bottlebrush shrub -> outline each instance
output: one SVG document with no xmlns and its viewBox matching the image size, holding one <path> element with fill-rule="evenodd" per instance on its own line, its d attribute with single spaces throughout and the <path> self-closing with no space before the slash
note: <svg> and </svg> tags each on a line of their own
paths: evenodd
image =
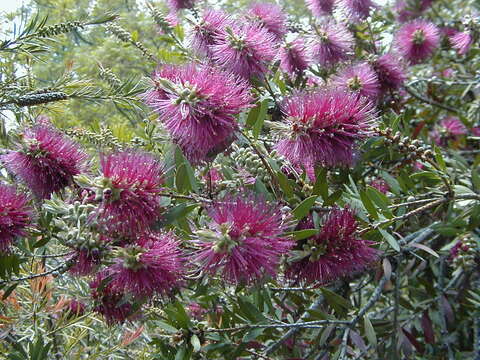
<svg viewBox="0 0 480 360">
<path fill-rule="evenodd" d="M 480 64 L 478 9 L 466 2 L 398 1 L 392 8 L 366 0 L 253 2 L 241 7 L 235 2 L 168 1 L 148 7 L 151 17 L 140 7 L 124 13 L 121 22 L 107 25 L 109 34 L 88 28 L 116 20 L 115 15 L 50 25 L 37 16 L 19 33 L 0 43 L 2 66 L 0 110 L 9 120 L 0 124 L 0 302 L 1 352 L 13 359 L 35 358 L 230 359 L 467 359 L 480 357 L 478 338 L 480 306 L 480 179 L 478 149 L 480 122 L 479 78 Z M 48 78 L 62 65 L 90 63 L 87 73 L 80 65 L 65 69 L 62 79 Z M 53 37 L 73 32 L 77 41 L 73 48 L 68 36 L 55 39 L 66 43 L 54 49 Z M 123 44 L 113 50 L 110 34 Z M 99 59 L 99 79 L 91 78 Z M 81 53 L 95 54 L 86 60 Z M 101 12 L 100 2 L 92 10 Z"/>
</svg>

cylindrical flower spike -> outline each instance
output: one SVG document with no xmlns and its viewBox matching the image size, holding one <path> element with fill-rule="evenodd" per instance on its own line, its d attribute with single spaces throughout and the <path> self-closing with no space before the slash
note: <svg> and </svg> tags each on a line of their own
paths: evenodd
<svg viewBox="0 0 480 360">
<path fill-rule="evenodd" d="M 212 220 L 209 225 L 208 230 L 197 230 L 197 243 L 201 248 L 196 258 L 204 271 L 214 273 L 220 270 L 225 280 L 232 283 L 252 283 L 266 275 L 275 276 L 280 258 L 292 246 L 292 242 L 282 235 L 286 229 L 286 225 L 279 207 L 268 203 L 263 199 L 250 196 L 244 197 L 239 196 L 235 197 L 228 197 L 213 205 L 209 210 L 209 214 Z"/>
<path fill-rule="evenodd" d="M 85 168 L 85 161 L 87 156 L 76 143 L 71 140 L 57 130 L 49 126 L 40 125 L 26 129 L 23 133 L 23 149 L 8 153 L 1 158 L 7 169 L 22 180 L 32 191 L 37 197 L 42 199 L 49 198 L 52 193 L 59 191 L 71 184 L 74 176 L 80 174 Z"/>
<path fill-rule="evenodd" d="M 32 220 L 33 209 L 28 204 L 28 198 L 24 195 L 18 193 L 14 187 L 0 183 L 0 251 L 6 251 L 16 237 L 25 236 L 26 232 L 25 230 Z"/>
<path fill-rule="evenodd" d="M 297 246 L 298 250 L 294 251 L 287 272 L 287 277 L 294 280 L 323 285 L 343 277 L 351 276 L 363 271 L 378 259 L 378 250 L 371 247 L 374 243 L 370 241 L 360 239 L 356 234 L 358 225 L 351 209 L 333 209 L 326 218 L 318 234 L 302 241 Z M 315 227 L 311 216 L 300 224 L 299 229 L 311 229 Z"/>
<path fill-rule="evenodd" d="M 103 177 L 99 181 L 97 192 L 97 199 L 99 203 L 97 211 L 92 215 L 91 220 L 96 220 L 99 226 L 110 234 L 136 236 L 148 229 L 153 222 L 159 219 L 161 210 L 160 201 L 163 179 L 162 164 L 150 154 L 131 151 L 127 151 L 106 155 L 101 155 L 100 162 Z"/>
<path fill-rule="evenodd" d="M 418 64 L 430 57 L 439 45 L 440 41 L 440 33 L 437 27 L 432 23 L 422 20 L 416 20 L 402 26 L 396 35 L 396 47 L 400 55 L 404 56 L 406 60 L 413 64 Z"/>
<path fill-rule="evenodd" d="M 157 87 L 146 94 L 146 101 L 159 115 L 160 120 L 165 126 L 174 140 L 182 149 L 184 153 L 191 162 L 196 163 L 214 158 L 214 156 L 228 147 L 235 138 L 234 133 L 238 127 L 235 116 L 250 106 L 251 98 L 248 84 L 234 75 L 212 66 L 191 64 L 184 66 L 163 66 L 152 76 Z"/>
<path fill-rule="evenodd" d="M 171 293 L 172 289 L 178 286 L 182 279 L 183 273 L 183 262 L 178 242 L 171 233 L 164 234 L 146 233 L 141 235 L 133 245 L 129 245 L 119 250 L 121 256 L 106 270 L 112 279 L 111 283 L 112 289 L 120 293 L 126 293 L 136 298 L 143 298 L 152 296 L 154 294 L 167 294 Z"/>
</svg>

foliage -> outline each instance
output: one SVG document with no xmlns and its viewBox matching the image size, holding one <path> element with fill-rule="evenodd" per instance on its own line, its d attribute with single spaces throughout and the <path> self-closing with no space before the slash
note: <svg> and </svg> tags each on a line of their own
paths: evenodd
<svg viewBox="0 0 480 360">
<path fill-rule="evenodd" d="M 267 67 L 262 75 L 241 80 L 218 69 L 226 54 L 248 46 L 235 38 L 238 24 L 259 21 L 247 12 L 247 1 L 198 2 L 174 15 L 164 3 L 139 4 L 135 1 L 37 0 L 9 20 L 22 21 L 0 41 L 0 183 L 14 184 L 19 194 L 27 195 L 35 216 L 22 209 L 29 224 L 15 232 L 14 244 L 0 254 L 1 358 L 10 359 L 341 359 L 471 359 L 480 357 L 479 229 L 480 221 L 480 122 L 479 77 L 480 63 L 478 3 L 467 1 L 415 1 L 375 7 L 362 0 L 370 15 L 364 17 L 351 0 L 338 1 L 334 14 L 318 19 L 296 1 L 281 2 L 286 15 L 285 40 L 301 37 L 315 56 L 304 71 L 286 73 L 282 56 L 267 60 L 257 47 L 271 43 L 276 52 L 286 44 L 257 29 L 250 56 Z M 422 52 L 423 60 L 408 64 L 408 52 L 399 55 L 397 31 L 403 26 L 402 16 L 430 21 L 441 31 L 430 38 L 434 50 Z M 221 8 L 236 17 L 205 56 L 190 42 L 189 33 L 207 8 Z M 29 172 L 44 182 L 66 180 L 62 190 L 36 199 L 22 177 L 5 159 L 14 151 L 30 157 Z M 55 159 L 42 147 L 47 140 L 59 148 L 73 138 L 89 156 L 83 172 L 62 173 L 62 150 Z M 333 34 L 346 36 L 340 45 L 353 50 L 330 66 L 319 66 L 319 39 Z M 0 230 L 24 225 L 15 219 L 19 212 L 0 198 Z M 397 72 L 390 69 L 381 85 L 379 55 L 390 54 Z M 172 67 L 151 77 L 157 66 L 191 63 L 203 66 L 196 78 L 188 68 Z M 41 126 L 60 129 L 48 140 L 32 135 Z M 368 63 L 352 82 L 345 68 L 358 62 Z M 199 80 L 198 75 L 223 80 L 238 92 L 230 97 L 223 84 Z M 462 31 L 473 39 L 464 49 L 452 39 Z M 320 135 L 309 143 L 302 142 L 320 122 Z M 375 81 L 369 94 L 356 92 L 363 82 Z M 301 124 L 298 119 L 312 107 L 316 113 Z M 191 155 L 202 146 L 202 157 Z M 325 134 L 340 143 L 331 144 Z"/>
</svg>

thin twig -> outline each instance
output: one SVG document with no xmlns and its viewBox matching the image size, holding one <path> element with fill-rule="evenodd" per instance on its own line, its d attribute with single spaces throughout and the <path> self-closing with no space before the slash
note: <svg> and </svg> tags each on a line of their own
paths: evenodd
<svg viewBox="0 0 480 360">
<path fill-rule="evenodd" d="M 458 114 L 458 110 L 455 109 L 451 107 L 437 102 L 431 99 L 422 96 L 418 94 L 414 91 L 408 86 L 405 86 L 405 89 L 410 95 L 423 102 L 440 108 L 456 114 Z"/>
<path fill-rule="evenodd" d="M 59 272 L 59 274 L 62 270 L 66 270 L 68 268 L 65 263 L 49 271 L 43 273 L 35 274 L 19 278 L 15 278 L 7 280 L 1 281 L 0 280 L 0 285 L 1 285 L 13 282 L 19 282 L 33 279 L 50 275 L 56 273 L 54 272 Z"/>
</svg>

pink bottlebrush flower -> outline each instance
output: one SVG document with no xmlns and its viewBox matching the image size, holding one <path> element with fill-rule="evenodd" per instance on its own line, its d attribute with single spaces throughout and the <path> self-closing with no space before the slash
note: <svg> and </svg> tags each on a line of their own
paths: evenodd
<svg viewBox="0 0 480 360">
<path fill-rule="evenodd" d="M 116 323 L 124 323 L 127 319 L 135 317 L 135 308 L 133 303 L 124 298 L 123 294 L 116 292 L 112 287 L 107 273 L 104 271 L 97 274 L 94 280 L 90 283 L 91 295 L 95 303 L 94 311 L 104 316 L 107 324 L 112 325 Z"/>
<path fill-rule="evenodd" d="M 353 49 L 354 40 L 353 36 L 343 25 L 332 22 L 326 22 L 317 27 L 317 34 L 310 45 L 310 55 L 313 62 L 318 63 L 323 66 L 330 66 L 334 65 L 340 61 L 348 59 Z"/>
<path fill-rule="evenodd" d="M 334 2 L 336 1 L 332 0 L 305 0 L 307 6 L 312 13 L 315 17 L 320 17 L 330 15 L 333 13 Z"/>
<path fill-rule="evenodd" d="M 372 181 L 368 184 L 380 192 L 384 194 L 386 194 L 390 189 L 390 187 L 386 181 L 380 178 L 379 178 Z"/>
<path fill-rule="evenodd" d="M 398 59 L 393 55 L 388 53 L 379 57 L 372 62 L 373 69 L 377 75 L 378 80 L 382 91 L 396 90 L 403 86 L 406 79 L 404 68 Z"/>
<path fill-rule="evenodd" d="M 146 101 L 159 115 L 160 120 L 165 126 L 174 140 L 182 149 L 184 153 L 191 162 L 196 163 L 213 158 L 217 154 L 227 148 L 235 138 L 234 133 L 238 127 L 235 116 L 245 109 L 250 107 L 251 97 L 248 84 L 234 75 L 208 65 L 198 66 L 194 64 L 183 66 L 164 66 L 155 72 L 154 77 L 156 88 L 146 94 Z"/>
<path fill-rule="evenodd" d="M 377 76 L 372 67 L 367 63 L 363 62 L 349 66 L 344 69 L 336 76 L 332 80 L 332 85 L 342 90 L 354 92 L 373 100 L 377 98 L 380 92 L 380 85 Z"/>
<path fill-rule="evenodd" d="M 480 126 L 476 126 L 471 129 L 471 133 L 473 136 L 480 137 Z"/>
<path fill-rule="evenodd" d="M 96 267 L 101 263 L 101 254 L 100 250 L 96 250 L 85 248 L 80 248 L 75 251 L 74 255 L 70 257 L 70 260 L 73 264 L 73 266 L 69 268 L 69 272 L 77 276 L 85 276 L 91 274 Z"/>
<path fill-rule="evenodd" d="M 283 38 L 287 31 L 285 23 L 286 23 L 286 16 L 283 12 L 280 6 L 272 3 L 252 3 L 247 11 L 247 15 L 252 21 L 257 22 L 261 25 L 278 40 Z"/>
<path fill-rule="evenodd" d="M 215 168 L 211 168 L 203 177 L 204 181 L 208 184 L 211 184 L 211 186 L 215 186 L 216 185 L 221 181 L 223 180 L 223 176 L 222 173 Z"/>
<path fill-rule="evenodd" d="M 16 190 L 14 187 L 0 183 L 0 251 L 6 251 L 16 237 L 24 236 L 28 235 L 25 230 L 28 225 L 32 222 L 33 210 L 28 204 L 28 198 L 22 194 L 17 194 Z"/>
<path fill-rule="evenodd" d="M 205 314 L 208 312 L 207 309 L 202 308 L 199 304 L 195 302 L 191 302 L 187 307 L 188 312 L 191 317 L 197 320 L 201 320 L 203 319 Z"/>
<path fill-rule="evenodd" d="M 341 278 L 351 276 L 359 272 L 364 271 L 378 259 L 378 250 L 372 248 L 373 242 L 359 238 L 357 233 L 358 224 L 351 209 L 333 209 L 326 218 L 318 234 L 298 243 L 298 250 L 293 251 L 293 257 L 290 261 L 290 265 L 287 269 L 286 274 L 288 278 L 309 283 L 314 283 L 318 285 L 323 285 Z M 311 229 L 315 227 L 311 216 L 299 224 L 299 229 Z"/>
<path fill-rule="evenodd" d="M 75 299 L 72 299 L 69 303 L 67 309 L 71 316 L 73 315 L 74 316 L 78 317 L 84 315 L 86 308 L 85 304 Z"/>
<path fill-rule="evenodd" d="M 209 230 L 197 230 L 197 244 L 201 249 L 196 258 L 204 271 L 214 273 L 221 268 L 223 276 L 229 283 L 251 283 L 258 280 L 266 274 L 272 276 L 276 274 L 278 264 L 281 256 L 286 253 L 292 245 L 291 241 L 282 236 L 286 226 L 279 207 L 268 203 L 263 199 L 250 196 L 244 197 L 239 196 L 235 197 L 228 197 L 213 205 L 209 210 L 209 214 L 212 220 L 208 226 Z"/>
<path fill-rule="evenodd" d="M 124 247 L 120 251 L 121 255 L 114 264 L 107 268 L 107 272 L 112 279 L 110 285 L 115 292 L 125 294 L 129 294 L 136 298 L 143 298 L 152 296 L 154 294 L 166 294 L 170 293 L 172 289 L 178 286 L 182 278 L 183 272 L 183 262 L 178 242 L 171 233 L 164 234 L 156 233 L 145 233 L 138 238 L 136 244 Z"/>
<path fill-rule="evenodd" d="M 55 129 L 51 127 L 38 125 L 32 128 L 26 129 L 23 133 L 23 149 L 9 153 L 1 157 L 7 169 L 22 180 L 32 191 L 40 199 L 49 198 L 52 193 L 59 191 L 71 184 L 74 176 L 80 174 L 84 169 L 87 156 L 80 148 L 77 144 Z"/>
<path fill-rule="evenodd" d="M 459 136 L 467 134 L 468 130 L 458 117 L 447 117 L 440 122 L 439 126 L 430 132 L 430 137 L 431 136 L 436 145 L 444 147 L 447 146 L 449 141 L 453 141 L 457 140 Z"/>
<path fill-rule="evenodd" d="M 160 198 L 163 180 L 162 175 L 162 164 L 150 154 L 131 151 L 126 151 L 107 155 L 101 155 L 100 159 L 101 171 L 103 176 L 97 196 L 100 197 L 100 202 L 94 218 L 104 230 L 111 234 L 127 235 L 134 236 L 144 231 L 155 221 L 160 218 Z"/>
<path fill-rule="evenodd" d="M 190 34 L 190 45 L 196 52 L 209 58 L 213 55 L 212 54 L 210 47 L 216 44 L 216 40 L 223 32 L 226 26 L 232 26 L 232 21 L 229 15 L 221 11 L 209 9 L 204 12 L 200 21 L 192 27 Z"/>
<path fill-rule="evenodd" d="M 440 33 L 437 27 L 432 23 L 422 20 L 415 20 L 402 26 L 396 34 L 396 45 L 397 49 L 402 56 L 412 64 L 417 64 L 431 56 L 440 43 Z"/>
<path fill-rule="evenodd" d="M 306 46 L 302 38 L 298 38 L 293 41 L 282 46 L 279 51 L 280 64 L 280 68 L 285 72 L 293 76 L 294 75 L 302 72 L 308 68 L 309 64 L 309 60 Z"/>
<path fill-rule="evenodd" d="M 375 120 L 375 113 L 372 104 L 365 99 L 354 94 L 332 89 L 328 89 L 309 93 L 300 93 L 286 99 L 281 106 L 285 121 L 278 125 L 280 140 L 276 146 L 278 153 L 284 156 L 291 164 L 299 169 L 304 168 L 312 179 L 315 165 L 334 166 L 342 165 L 347 166 L 351 165 L 353 161 L 355 145 L 356 141 L 363 139 L 371 135 L 371 128 Z"/>
<path fill-rule="evenodd" d="M 276 39 L 267 29 L 256 23 L 250 22 L 246 22 L 237 26 L 227 27 L 216 40 L 217 44 L 211 47 L 214 61 L 228 71 L 232 72 L 247 80 L 253 77 L 263 78 L 268 70 L 268 66 L 277 54 Z"/>
<path fill-rule="evenodd" d="M 371 0 L 339 0 L 338 6 L 342 13 L 346 15 L 349 20 L 355 22 L 366 19 L 370 14 L 371 10 L 377 7 Z"/>
<path fill-rule="evenodd" d="M 167 0 L 167 5 L 172 13 L 177 12 L 183 9 L 189 9 L 194 7 L 196 0 Z"/>
<path fill-rule="evenodd" d="M 463 55 L 467 53 L 471 46 L 473 42 L 473 38 L 469 31 L 464 31 L 466 32 L 458 32 L 454 35 L 449 38 L 453 48 L 456 49 L 459 55 Z"/>
</svg>

